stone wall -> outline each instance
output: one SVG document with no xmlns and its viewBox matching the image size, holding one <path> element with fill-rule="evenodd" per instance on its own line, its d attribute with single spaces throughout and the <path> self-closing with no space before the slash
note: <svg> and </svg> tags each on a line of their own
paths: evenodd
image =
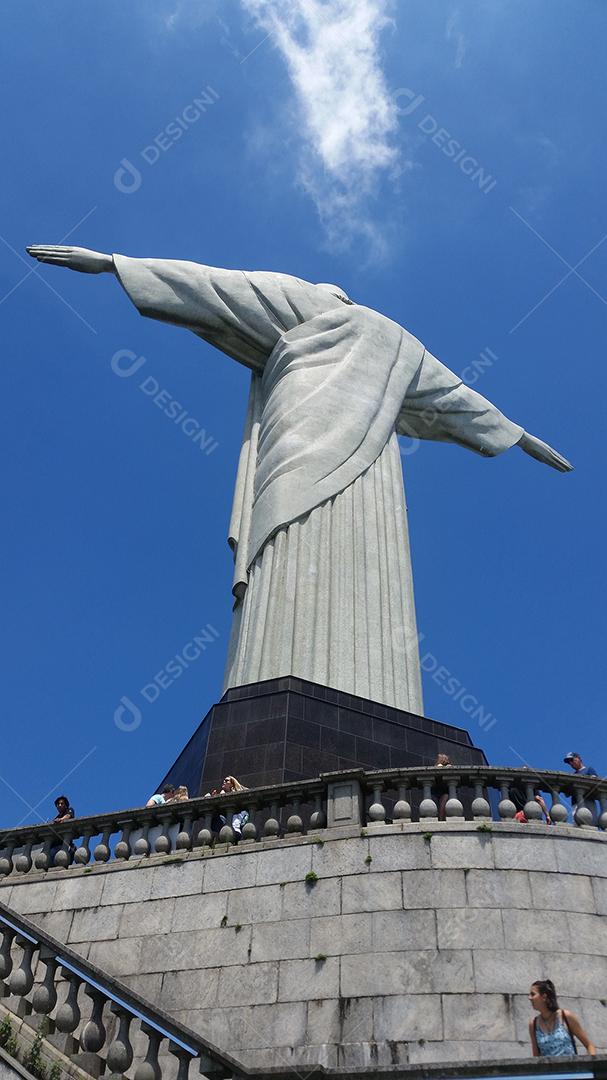
<svg viewBox="0 0 607 1080">
<path fill-rule="evenodd" d="M 575 1010 L 599 1047 L 607 1048 L 607 839 L 597 831 L 495 823 L 488 827 L 463 822 L 336 828 L 310 836 L 143 859 L 10 879 L 0 890 L 2 900 L 216 1044 L 249 1065 L 294 1064 L 360 1065 L 504 1058 L 529 1055 L 527 988 L 535 978 L 552 977 L 565 1005 Z"/>
</svg>

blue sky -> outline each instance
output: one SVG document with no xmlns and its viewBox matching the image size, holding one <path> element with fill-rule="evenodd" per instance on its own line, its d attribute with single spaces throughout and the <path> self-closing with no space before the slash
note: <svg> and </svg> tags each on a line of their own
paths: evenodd
<svg viewBox="0 0 607 1080">
<path fill-rule="evenodd" d="M 66 0 L 60 9 L 32 0 L 4 11 L 2 43 L 4 190 L 0 253 L 0 314 L 3 342 L 0 434 L 4 469 L 1 813 L 3 825 L 49 817 L 59 785 L 82 814 L 138 804 L 150 793 L 220 692 L 230 618 L 231 557 L 225 540 L 248 386 L 247 371 L 186 332 L 141 319 L 111 276 L 89 277 L 31 263 L 22 251 L 27 243 L 64 242 L 131 255 L 184 258 L 221 266 L 280 270 L 316 281 L 338 282 L 352 297 L 396 319 L 512 418 L 573 460 L 575 472 L 560 476 L 515 450 L 489 462 L 454 446 L 402 441 L 428 716 L 469 728 L 492 762 L 557 768 L 571 746 L 604 773 L 604 603 L 605 325 L 607 314 L 607 216 L 603 197 L 606 6 L 599 0 L 428 4 L 423 0 L 360 0 L 357 16 L 332 27 L 323 5 L 304 0 L 280 7 L 312 16 L 310 22 L 275 23 L 275 0 L 151 0 L 90 6 Z M 149 705 L 140 690 L 205 628 L 211 640 L 181 675 Z M 205 430 L 202 446 L 160 411 L 140 387 L 153 379 Z M 461 683 L 496 721 L 484 733 L 433 678 L 440 666 Z M 130 733 L 116 727 L 113 714 L 124 696 L 142 706 L 142 724 Z M 120 351 L 145 359 L 130 379 L 117 376 L 111 360 Z"/>
</svg>

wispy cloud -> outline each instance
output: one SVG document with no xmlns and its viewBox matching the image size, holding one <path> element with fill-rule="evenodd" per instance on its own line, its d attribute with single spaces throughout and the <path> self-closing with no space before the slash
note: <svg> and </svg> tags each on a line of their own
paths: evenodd
<svg viewBox="0 0 607 1080">
<path fill-rule="evenodd" d="M 379 39 L 389 23 L 393 0 L 241 0 L 242 5 L 281 52 L 293 86 L 302 134 L 302 142 L 297 179 L 313 199 L 331 242 L 347 243 L 362 235 L 377 245 L 382 241 L 367 209 L 380 180 L 395 168 L 399 152 L 393 141 L 397 123 L 397 112 L 383 73 Z"/>
<path fill-rule="evenodd" d="M 447 21 L 446 28 L 446 37 L 447 41 L 453 41 L 455 45 L 455 58 L 454 62 L 456 69 L 460 69 L 463 65 L 467 44 L 466 38 L 463 33 L 459 28 L 459 11 L 455 10 L 450 16 Z"/>
<path fill-rule="evenodd" d="M 186 27 L 191 29 L 198 28 L 212 19 L 217 18 L 220 10 L 219 0 L 205 0 L 204 4 L 199 2 L 193 3 L 189 0 L 175 0 L 170 6 L 172 10 L 162 13 L 162 19 L 166 28 L 170 30 Z"/>
</svg>

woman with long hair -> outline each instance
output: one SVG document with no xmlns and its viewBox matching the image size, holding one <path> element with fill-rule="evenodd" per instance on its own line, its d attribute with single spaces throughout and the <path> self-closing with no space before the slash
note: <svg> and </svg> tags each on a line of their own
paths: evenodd
<svg viewBox="0 0 607 1080">
<path fill-rule="evenodd" d="M 228 775 L 223 780 L 220 790 L 215 789 L 204 797 L 209 797 L 217 795 L 228 795 L 248 790 L 245 786 L 238 781 L 234 776 Z M 233 831 L 239 840 L 242 836 L 242 828 L 250 818 L 247 810 L 234 812 L 231 819 L 231 826 Z M 215 832 L 219 832 L 227 822 L 226 816 L 217 812 L 213 817 L 211 824 L 211 829 Z"/>
<path fill-rule="evenodd" d="M 577 1016 L 572 1011 L 559 1008 L 555 987 L 550 979 L 535 981 L 530 988 L 528 997 L 532 1007 L 538 1014 L 528 1023 L 533 1056 L 557 1057 L 577 1054 L 575 1039 L 579 1040 L 589 1055 L 596 1056 L 596 1048 L 581 1025 Z"/>
<path fill-rule="evenodd" d="M 229 794 L 233 792 L 238 792 L 247 790 L 248 789 L 233 776 L 227 775 L 222 784 L 221 792 L 225 794 Z"/>
</svg>

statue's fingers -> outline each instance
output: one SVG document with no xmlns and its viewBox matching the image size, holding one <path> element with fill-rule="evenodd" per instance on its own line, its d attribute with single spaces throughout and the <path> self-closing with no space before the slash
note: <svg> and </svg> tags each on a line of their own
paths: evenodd
<svg viewBox="0 0 607 1080">
<path fill-rule="evenodd" d="M 38 262 L 62 266 L 69 266 L 71 261 L 69 257 L 65 256 L 49 255 L 36 256 Z"/>
<path fill-rule="evenodd" d="M 25 249 L 31 254 L 36 257 L 40 255 L 60 255 L 72 253 L 73 249 L 70 247 L 55 245 L 33 245 Z"/>
<path fill-rule="evenodd" d="M 550 464 L 559 471 L 564 472 L 571 471 L 573 468 L 572 464 L 565 458 L 556 451 L 551 449 L 551 459 Z"/>
</svg>

